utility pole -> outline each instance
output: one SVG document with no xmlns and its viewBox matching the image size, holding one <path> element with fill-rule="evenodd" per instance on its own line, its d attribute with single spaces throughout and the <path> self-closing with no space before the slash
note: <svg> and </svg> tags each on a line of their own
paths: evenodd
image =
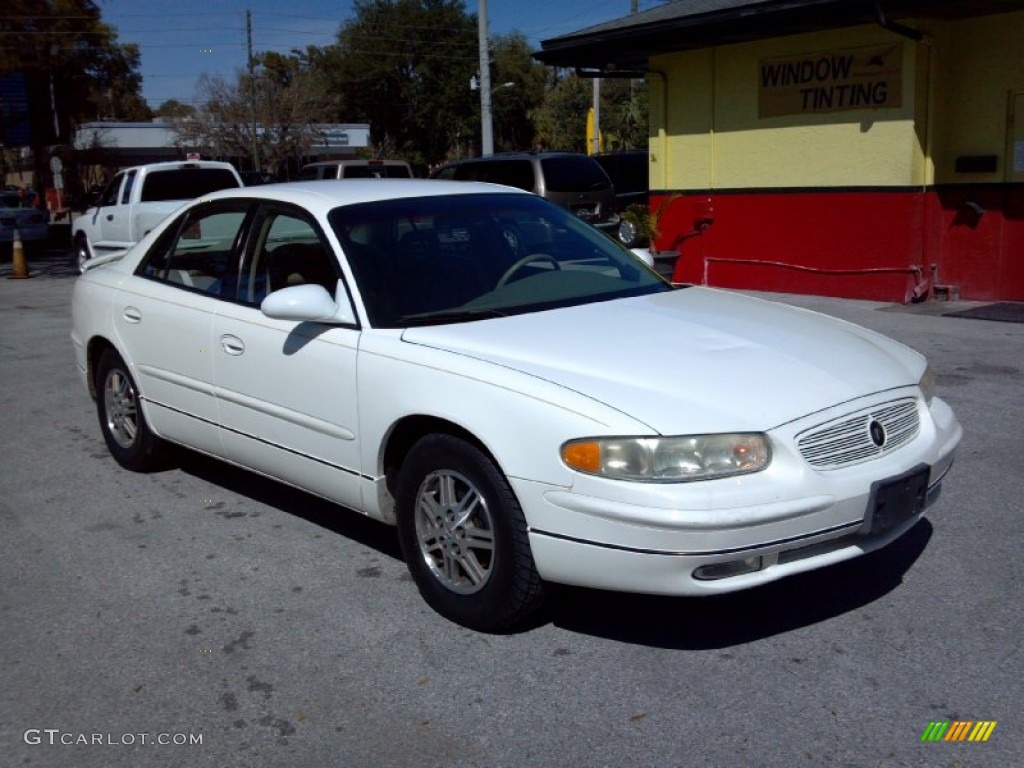
<svg viewBox="0 0 1024 768">
<path fill-rule="evenodd" d="M 257 132 L 254 63 L 252 49 L 252 17 L 251 10 L 246 10 L 247 54 L 249 81 L 249 102 L 254 164 L 254 170 L 261 170 Z"/>
<path fill-rule="evenodd" d="M 478 0 L 478 22 L 480 85 L 481 113 L 481 156 L 493 155 L 493 137 L 490 74 L 489 68 L 490 60 L 489 55 L 488 32 L 487 0 Z"/>
</svg>

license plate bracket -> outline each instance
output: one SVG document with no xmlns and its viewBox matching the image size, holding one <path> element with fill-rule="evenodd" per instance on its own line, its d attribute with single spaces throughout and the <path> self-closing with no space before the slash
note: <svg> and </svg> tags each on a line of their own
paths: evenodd
<svg viewBox="0 0 1024 768">
<path fill-rule="evenodd" d="M 864 524 L 862 531 L 869 535 L 883 534 L 917 515 L 925 509 L 931 467 L 922 464 L 900 475 L 873 483 Z"/>
</svg>

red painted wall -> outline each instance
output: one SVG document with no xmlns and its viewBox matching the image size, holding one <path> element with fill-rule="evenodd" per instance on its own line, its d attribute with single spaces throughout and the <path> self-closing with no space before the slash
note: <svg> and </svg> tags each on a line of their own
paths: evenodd
<svg viewBox="0 0 1024 768">
<path fill-rule="evenodd" d="M 659 223 L 658 250 L 679 250 L 673 280 L 724 287 L 903 302 L 928 291 L 933 263 L 938 265 L 938 283 L 958 285 L 963 299 L 1024 300 L 1024 185 L 953 185 L 925 190 L 769 190 L 670 195 L 652 193 L 652 211 L 666 203 Z"/>
</svg>

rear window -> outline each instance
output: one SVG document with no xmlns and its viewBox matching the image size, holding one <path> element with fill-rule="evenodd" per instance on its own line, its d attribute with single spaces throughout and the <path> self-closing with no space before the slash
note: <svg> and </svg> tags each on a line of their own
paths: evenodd
<svg viewBox="0 0 1024 768">
<path fill-rule="evenodd" d="M 557 156 L 542 158 L 541 162 L 543 167 L 546 189 L 550 192 L 567 192 L 571 191 L 605 189 L 611 187 L 611 182 L 601 167 L 591 158 L 584 156 Z"/>
<path fill-rule="evenodd" d="M 178 168 L 166 170 L 155 171 L 148 174 L 145 179 L 141 197 L 142 202 L 177 200 L 191 200 L 221 189 L 234 188 L 240 186 L 233 173 L 227 169 L 213 168 Z"/>
<path fill-rule="evenodd" d="M 310 166 L 302 169 L 298 177 L 299 181 L 316 180 L 320 179 L 319 172 L 320 168 L 317 166 Z"/>
</svg>

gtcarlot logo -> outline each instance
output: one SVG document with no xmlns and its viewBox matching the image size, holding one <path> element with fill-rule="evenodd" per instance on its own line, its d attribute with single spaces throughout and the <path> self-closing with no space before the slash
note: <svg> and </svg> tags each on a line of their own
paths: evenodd
<svg viewBox="0 0 1024 768">
<path fill-rule="evenodd" d="M 105 733 L 66 732 L 59 729 L 27 729 L 23 735 L 24 743 L 31 745 L 53 745 L 84 746 L 88 745 L 109 746 L 155 745 L 164 746 L 188 746 L 203 745 L 203 734 L 179 733 L 123 733 L 119 734 Z"/>
</svg>

